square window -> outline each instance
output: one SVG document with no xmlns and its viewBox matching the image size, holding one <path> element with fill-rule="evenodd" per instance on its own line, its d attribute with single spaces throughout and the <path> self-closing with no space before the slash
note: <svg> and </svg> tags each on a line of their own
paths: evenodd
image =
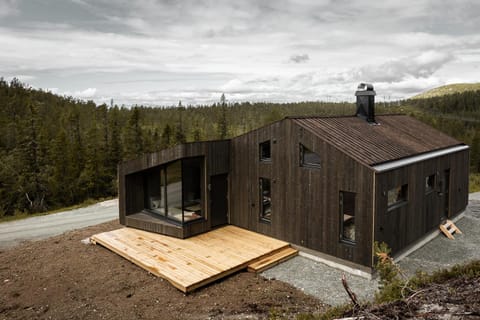
<svg viewBox="0 0 480 320">
<path fill-rule="evenodd" d="M 321 162 L 320 160 L 320 156 L 306 147 L 302 144 L 300 144 L 300 165 L 306 167 L 320 167 Z"/>
<path fill-rule="evenodd" d="M 271 161 L 271 143 L 269 139 L 268 141 L 267 141 L 260 143 L 259 147 L 260 161 Z"/>
<path fill-rule="evenodd" d="M 406 203 L 408 199 L 408 184 L 404 184 L 404 185 L 399 186 L 389 190 L 388 193 L 388 206 L 389 210 L 393 209 L 402 204 Z"/>
</svg>

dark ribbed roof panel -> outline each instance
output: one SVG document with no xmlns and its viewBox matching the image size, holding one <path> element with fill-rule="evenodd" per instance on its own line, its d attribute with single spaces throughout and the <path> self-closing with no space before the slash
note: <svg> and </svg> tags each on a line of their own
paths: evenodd
<svg viewBox="0 0 480 320">
<path fill-rule="evenodd" d="M 349 117 L 312 117 L 290 118 L 295 122 L 358 161 L 367 165 L 373 165 L 407 157 L 460 144 L 457 140 L 411 117 L 403 115 L 384 115 L 375 117 L 378 124 L 369 124 L 364 120 L 355 116 Z"/>
</svg>

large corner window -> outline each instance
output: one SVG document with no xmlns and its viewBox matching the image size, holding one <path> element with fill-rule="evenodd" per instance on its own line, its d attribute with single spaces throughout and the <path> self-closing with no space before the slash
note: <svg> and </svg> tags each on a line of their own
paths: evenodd
<svg viewBox="0 0 480 320">
<path fill-rule="evenodd" d="M 321 164 L 320 156 L 319 155 L 303 145 L 304 144 L 300 144 L 300 165 L 304 167 L 310 167 L 319 168 Z"/>
<path fill-rule="evenodd" d="M 398 186 L 389 190 L 387 195 L 388 199 L 387 202 L 388 206 L 388 210 L 391 210 L 396 208 L 402 205 L 407 203 L 408 199 L 408 184 L 403 184 L 405 185 Z"/>
<path fill-rule="evenodd" d="M 271 222 L 271 215 L 272 211 L 271 204 L 271 184 L 270 179 L 264 178 L 260 178 L 259 180 L 260 198 L 260 220 L 263 221 L 267 222 Z"/>
<path fill-rule="evenodd" d="M 269 140 L 261 143 L 260 142 L 259 149 L 260 161 L 271 161 L 271 141 Z"/>
<path fill-rule="evenodd" d="M 340 222 L 340 240 L 346 242 L 351 243 L 355 243 L 355 193 L 351 192 L 341 191 L 339 193 L 339 200 Z"/>
<path fill-rule="evenodd" d="M 427 176 L 425 179 L 425 193 L 428 194 L 434 191 L 435 183 L 435 174 L 434 174 Z"/>
<path fill-rule="evenodd" d="M 145 209 L 156 216 L 164 217 L 175 222 L 180 224 L 201 218 L 202 216 L 202 203 L 203 159 L 202 157 L 197 157 L 178 160 L 165 165 L 154 168 L 146 172 L 145 177 L 146 190 Z"/>
</svg>

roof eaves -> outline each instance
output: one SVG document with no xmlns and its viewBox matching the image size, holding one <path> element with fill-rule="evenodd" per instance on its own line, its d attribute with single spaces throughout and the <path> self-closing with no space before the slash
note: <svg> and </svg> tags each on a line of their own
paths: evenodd
<svg viewBox="0 0 480 320">
<path fill-rule="evenodd" d="M 453 146 L 416 155 L 400 159 L 398 159 L 382 163 L 371 165 L 374 170 L 379 173 L 395 169 L 423 161 L 442 156 L 458 152 L 469 149 L 469 145 L 461 144 L 459 145 Z"/>
</svg>

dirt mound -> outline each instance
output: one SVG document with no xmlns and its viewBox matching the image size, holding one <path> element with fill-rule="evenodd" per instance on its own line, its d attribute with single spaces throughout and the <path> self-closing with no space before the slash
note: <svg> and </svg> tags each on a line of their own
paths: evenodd
<svg viewBox="0 0 480 320">
<path fill-rule="evenodd" d="M 242 272 L 190 294 L 185 295 L 163 280 L 152 275 L 101 246 L 85 245 L 80 241 L 96 233 L 115 229 L 121 227 L 116 221 L 74 231 L 42 241 L 25 243 L 14 248 L 0 251 L 0 319 L 208 319 L 222 319 L 265 318 L 272 314 L 293 318 L 299 313 L 318 313 L 325 308 L 319 301 L 280 281 L 268 280 L 254 274 Z"/>
</svg>

